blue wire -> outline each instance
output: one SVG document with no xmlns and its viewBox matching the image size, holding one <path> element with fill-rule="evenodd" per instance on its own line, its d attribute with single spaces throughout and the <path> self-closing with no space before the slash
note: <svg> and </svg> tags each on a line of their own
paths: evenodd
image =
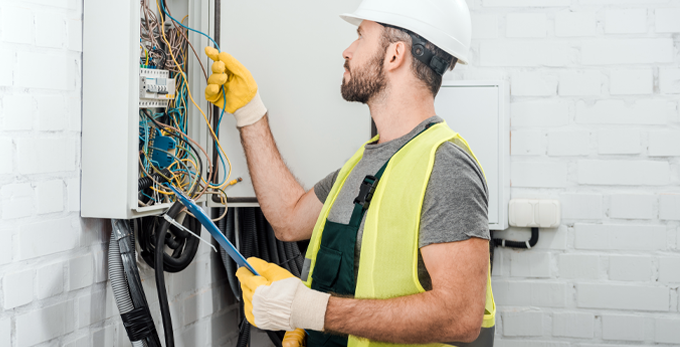
<svg viewBox="0 0 680 347">
<path fill-rule="evenodd" d="M 186 29 L 195 32 L 204 36 L 208 38 L 214 45 L 217 50 L 220 51 L 219 45 L 208 35 L 202 32 L 188 27 L 184 25 L 179 21 L 178 21 L 169 14 L 166 9 L 163 3 L 163 0 L 160 0 L 160 4 L 162 9 L 165 14 L 175 22 Z"/>
<path fill-rule="evenodd" d="M 224 173 L 224 177 L 221 183 L 216 186 L 220 186 L 222 185 L 226 182 L 227 176 L 226 164 L 221 152 L 218 148 L 217 143 L 217 141 L 215 141 L 215 149 L 216 149 L 221 162 Z M 226 108 L 226 93 L 224 89 L 225 88 L 222 88 L 224 103 L 217 125 L 217 129 L 219 129 L 222 119 L 225 113 L 224 108 Z"/>
<path fill-rule="evenodd" d="M 154 201 L 156 201 L 156 199 L 148 195 L 142 191 L 141 191 L 143 195 L 149 198 Z"/>
<path fill-rule="evenodd" d="M 179 21 L 178 21 L 173 17 L 169 14 L 164 5 L 163 1 L 161 0 L 160 3 L 163 12 L 171 19 L 182 27 L 186 29 L 194 32 L 204 36 L 210 40 L 218 51 L 222 51 L 219 46 L 212 37 L 200 31 L 191 28 L 186 26 Z M 226 171 L 226 164 L 224 159 L 220 151 L 218 149 L 218 155 L 222 164 L 223 169 L 225 173 L 223 181 L 217 186 L 223 185 L 227 178 Z M 218 123 L 217 128 L 221 123 L 222 118 L 225 112 L 223 107 Z M 223 88 L 224 103 L 226 108 L 226 93 L 224 89 Z M 181 93 L 184 98 L 184 88 L 182 88 Z M 217 141 L 214 142 L 217 143 Z"/>
</svg>

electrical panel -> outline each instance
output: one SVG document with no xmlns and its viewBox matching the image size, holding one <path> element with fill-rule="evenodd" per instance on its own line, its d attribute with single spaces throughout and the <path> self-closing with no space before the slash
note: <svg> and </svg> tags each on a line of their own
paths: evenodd
<svg viewBox="0 0 680 347">
<path fill-rule="evenodd" d="M 211 105 L 202 97 L 211 62 L 203 52 L 203 48 L 211 44 L 208 39 L 184 26 L 206 33 L 214 33 L 214 1 L 190 0 L 126 0 L 122 1 L 88 0 L 84 5 L 83 52 L 83 103 L 81 213 L 82 217 L 129 219 L 162 213 L 171 205 L 174 198 L 163 185 L 167 182 L 182 189 L 206 192 L 193 187 L 207 187 L 211 170 L 212 144 L 206 122 L 212 121 Z M 108 18 L 115 18 L 117 25 L 113 29 Z M 207 194 L 200 196 L 197 192 L 198 201 L 206 201 Z M 106 83 L 102 83 L 102 71 L 107 71 Z"/>
<path fill-rule="evenodd" d="M 435 100 L 435 109 L 438 115 L 444 119 L 452 129 L 460 134 L 467 142 L 483 168 L 486 178 L 489 195 L 488 215 L 489 219 L 489 229 L 494 230 L 504 230 L 508 228 L 508 204 L 510 196 L 510 178 L 509 171 L 510 155 L 509 108 L 509 88 L 506 81 L 445 81 Z"/>
</svg>

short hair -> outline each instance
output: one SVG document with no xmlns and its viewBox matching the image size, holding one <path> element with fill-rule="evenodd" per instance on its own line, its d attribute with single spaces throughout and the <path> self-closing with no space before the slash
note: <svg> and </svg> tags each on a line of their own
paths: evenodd
<svg viewBox="0 0 680 347">
<path fill-rule="evenodd" d="M 412 34 L 426 42 L 425 48 L 430 50 L 438 57 L 450 63 L 446 70 L 453 70 L 457 62 L 457 59 L 421 36 L 407 29 L 383 25 L 382 43 L 385 49 L 392 43 L 403 41 L 413 45 Z M 442 85 L 443 76 L 437 73 L 429 66 L 414 57 L 412 64 L 413 71 L 416 77 L 423 82 L 435 98 Z"/>
</svg>

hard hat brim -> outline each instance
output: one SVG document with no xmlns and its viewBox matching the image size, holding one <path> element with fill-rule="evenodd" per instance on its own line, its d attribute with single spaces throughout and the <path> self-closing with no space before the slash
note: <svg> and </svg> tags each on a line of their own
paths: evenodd
<svg viewBox="0 0 680 347">
<path fill-rule="evenodd" d="M 364 19 L 351 14 L 345 13 L 340 15 L 341 18 L 352 25 L 359 26 Z"/>
</svg>

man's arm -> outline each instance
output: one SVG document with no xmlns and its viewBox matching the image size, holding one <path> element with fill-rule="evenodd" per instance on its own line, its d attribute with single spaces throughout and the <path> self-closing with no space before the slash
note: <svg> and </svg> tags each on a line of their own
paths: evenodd
<svg viewBox="0 0 680 347">
<path fill-rule="evenodd" d="M 447 342 L 473 342 L 479 334 L 483 319 L 485 303 L 489 253 L 488 240 L 473 238 L 463 241 L 428 245 L 421 249 L 423 260 L 432 279 L 433 290 L 422 293 L 386 300 L 366 300 L 335 297 L 331 297 L 326 310 L 324 330 L 363 337 L 377 341 L 408 344 L 418 343 Z"/>
<path fill-rule="evenodd" d="M 253 124 L 239 128 L 251 178 L 259 203 L 266 218 L 272 226 L 278 239 L 285 241 L 296 241 L 310 238 L 316 221 L 323 206 L 312 189 L 305 193 L 303 188 L 297 181 L 284 162 L 276 145 L 270 129 L 267 115 Z"/>
</svg>

